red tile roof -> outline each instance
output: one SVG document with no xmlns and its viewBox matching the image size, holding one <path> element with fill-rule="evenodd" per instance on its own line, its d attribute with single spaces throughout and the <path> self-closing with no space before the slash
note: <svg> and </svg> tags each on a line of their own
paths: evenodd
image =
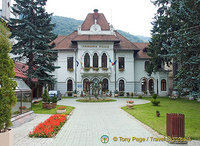
<svg viewBox="0 0 200 146">
<path fill-rule="evenodd" d="M 132 43 L 134 44 L 141 50 L 137 53 L 136 58 L 141 59 L 147 59 L 151 57 L 147 55 L 147 51 L 146 50 L 149 44 L 150 43 Z"/>
<path fill-rule="evenodd" d="M 15 74 L 15 76 L 19 78 L 26 79 L 27 77 L 26 73 L 27 74 L 28 67 L 29 69 L 28 65 L 25 64 L 20 62 L 16 62 L 14 63 L 15 65 L 15 70 L 14 68 Z M 32 78 L 31 81 L 34 82 L 38 82 L 38 79 L 36 78 Z"/>
<path fill-rule="evenodd" d="M 15 77 L 25 79 L 27 78 L 27 76 L 15 66 L 14 71 L 15 73 Z"/>
<path fill-rule="evenodd" d="M 118 41 L 119 42 L 120 41 L 116 36 L 112 35 L 78 35 L 71 41 Z"/>
<path fill-rule="evenodd" d="M 58 36 L 53 42 L 56 46 L 52 49 L 56 50 L 68 50 L 72 49 L 77 48 L 77 45 L 72 43 L 71 41 L 78 35 L 77 31 L 75 31 L 70 34 L 71 35 L 65 36 Z"/>
<path fill-rule="evenodd" d="M 90 28 L 95 22 L 95 18 L 94 14 L 96 14 L 94 13 L 89 13 L 86 18 L 82 25 L 81 26 L 81 30 L 90 30 Z M 96 19 L 97 21 L 97 25 L 98 23 L 101 27 L 101 30 L 110 30 L 110 28 L 109 24 L 106 19 L 103 13 L 96 13 L 98 15 L 97 19 Z"/>
</svg>

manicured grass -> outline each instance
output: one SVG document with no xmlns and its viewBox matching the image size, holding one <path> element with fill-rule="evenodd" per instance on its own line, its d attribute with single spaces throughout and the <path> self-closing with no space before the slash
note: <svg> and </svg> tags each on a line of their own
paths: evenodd
<svg viewBox="0 0 200 146">
<path fill-rule="evenodd" d="M 79 99 L 75 101 L 80 102 L 113 102 L 118 100 L 108 98 L 104 99 L 93 99 L 89 100 L 88 98 L 83 98 L 85 99 Z"/>
<path fill-rule="evenodd" d="M 149 103 L 141 105 L 135 105 L 133 109 L 130 109 L 126 106 L 121 108 L 142 122 L 158 132 L 159 133 L 166 136 L 166 113 L 180 113 L 185 114 L 185 137 L 189 137 L 192 139 L 200 139 L 200 104 L 196 101 L 191 101 L 184 99 L 182 99 L 172 100 L 167 97 L 160 97 L 157 99 L 161 101 L 160 106 L 152 106 L 152 103 Z M 157 109 L 160 113 L 160 117 L 156 117 L 156 113 Z M 151 100 L 151 98 L 145 97 L 142 98 L 144 99 Z"/>
<path fill-rule="evenodd" d="M 42 106 L 42 102 L 38 102 L 40 103 L 38 105 L 34 105 L 33 103 L 32 110 L 35 112 L 33 113 L 40 114 L 56 114 L 56 109 L 52 109 L 48 110 L 49 109 L 43 109 Z M 75 107 L 69 106 L 65 106 L 66 108 L 66 112 L 62 114 L 68 114 L 66 115 L 70 114 L 73 109 L 75 109 Z M 55 107 L 59 107 L 64 105 L 58 105 Z"/>
</svg>

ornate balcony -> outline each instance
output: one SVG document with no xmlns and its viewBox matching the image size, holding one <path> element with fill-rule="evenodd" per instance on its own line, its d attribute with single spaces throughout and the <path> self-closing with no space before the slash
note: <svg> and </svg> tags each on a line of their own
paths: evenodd
<svg viewBox="0 0 200 146">
<path fill-rule="evenodd" d="M 81 73 L 82 76 L 96 75 L 99 76 L 110 76 L 111 74 L 111 68 L 100 68 L 102 67 L 96 68 L 91 67 L 89 68 L 82 68 L 80 73 Z"/>
</svg>

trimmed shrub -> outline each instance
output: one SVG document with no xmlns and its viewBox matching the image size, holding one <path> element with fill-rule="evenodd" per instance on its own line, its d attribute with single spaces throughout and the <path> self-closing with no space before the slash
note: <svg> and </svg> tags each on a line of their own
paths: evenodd
<svg viewBox="0 0 200 146">
<path fill-rule="evenodd" d="M 55 103 L 57 103 L 57 98 L 55 93 L 52 99 L 52 102 Z"/>
<path fill-rule="evenodd" d="M 48 102 L 48 101 L 50 98 L 48 92 L 47 88 L 46 90 L 45 88 L 43 95 L 42 94 L 43 102 Z"/>
<path fill-rule="evenodd" d="M 152 97 L 153 99 L 157 99 L 157 94 L 153 94 Z"/>
<path fill-rule="evenodd" d="M 135 96 L 134 95 L 133 91 L 132 93 L 131 91 L 131 97 Z"/>
<path fill-rule="evenodd" d="M 151 102 L 154 106 L 158 106 L 160 103 L 160 101 L 156 99 L 152 99 Z"/>
<path fill-rule="evenodd" d="M 139 94 L 138 99 L 142 99 L 142 95 L 140 95 Z"/>
</svg>

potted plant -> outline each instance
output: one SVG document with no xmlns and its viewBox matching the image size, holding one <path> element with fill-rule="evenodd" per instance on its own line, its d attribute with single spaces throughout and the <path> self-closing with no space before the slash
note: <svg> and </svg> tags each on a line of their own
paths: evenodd
<svg viewBox="0 0 200 146">
<path fill-rule="evenodd" d="M 21 106 L 20 105 L 19 110 L 23 113 L 27 111 L 27 107 L 25 106 Z"/>
<path fill-rule="evenodd" d="M 130 95 L 128 91 L 126 94 L 127 97 L 130 97 L 128 96 Z"/>
<path fill-rule="evenodd" d="M 58 114 L 66 112 L 66 107 L 64 106 L 59 106 L 61 107 L 57 107 L 57 112 Z"/>
<path fill-rule="evenodd" d="M 131 91 L 131 97 L 135 96 L 134 95 L 133 91 L 132 93 Z"/>
<path fill-rule="evenodd" d="M 14 70 L 14 65 L 13 60 L 9 58 L 8 52 L 10 52 L 11 48 L 11 44 L 9 40 L 10 33 L 6 27 L 6 25 L 2 20 L 0 23 L 0 32 L 1 30 L 0 37 L 0 63 L 0 89 L 0 143 L 4 145 L 5 146 L 10 146 L 13 144 L 12 137 L 13 137 L 12 133 L 13 133 L 12 129 L 9 129 L 10 126 L 12 126 L 11 119 L 11 108 L 15 106 L 17 99 L 16 99 L 14 90 L 15 90 L 17 84 L 16 83 L 14 80 L 15 75 Z"/>
<path fill-rule="evenodd" d="M 127 101 L 127 104 L 125 104 L 129 107 L 127 108 L 132 108 L 134 105 L 134 101 Z"/>
<path fill-rule="evenodd" d="M 115 90 L 115 97 L 118 97 L 118 92 L 119 91 Z"/>
<path fill-rule="evenodd" d="M 51 108 L 52 110 L 52 105 L 50 97 L 48 95 L 47 102 L 47 107 L 46 108 L 50 110 Z"/>
<path fill-rule="evenodd" d="M 57 104 L 57 97 L 55 93 L 52 99 L 52 108 L 56 108 Z"/>
<path fill-rule="evenodd" d="M 74 97 L 77 97 L 77 90 L 74 90 Z"/>
<path fill-rule="evenodd" d="M 42 97 L 42 102 L 43 100 L 42 104 L 42 108 L 47 108 L 47 103 L 48 105 L 47 101 L 49 96 L 48 91 L 49 90 L 45 89 L 43 94 Z"/>
</svg>

